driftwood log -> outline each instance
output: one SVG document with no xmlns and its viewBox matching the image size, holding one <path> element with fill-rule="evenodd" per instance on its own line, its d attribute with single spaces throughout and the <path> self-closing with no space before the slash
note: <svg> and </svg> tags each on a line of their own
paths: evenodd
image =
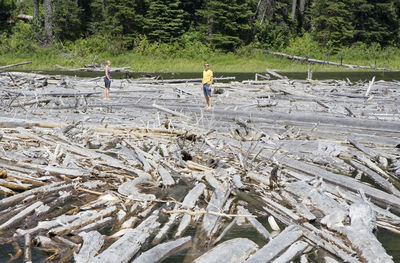
<svg viewBox="0 0 400 263">
<path fill-rule="evenodd" d="M 196 80 L 144 80 L 114 80 L 108 101 L 102 100 L 102 79 L 59 76 L 49 76 L 27 73 L 8 72 L 0 74 L 0 233 L 0 251 L 9 250 L 9 255 L 0 254 L 0 262 L 36 260 L 54 262 L 158 262 L 166 259 L 176 262 L 308 262 L 329 260 L 335 262 L 396 262 L 400 260 L 376 231 L 390 231 L 392 242 L 400 242 L 399 192 L 400 178 L 398 83 L 375 80 L 368 82 L 341 80 L 314 81 L 310 80 L 289 80 L 282 76 L 275 80 L 215 83 L 214 109 L 203 110 L 204 98 Z"/>
</svg>

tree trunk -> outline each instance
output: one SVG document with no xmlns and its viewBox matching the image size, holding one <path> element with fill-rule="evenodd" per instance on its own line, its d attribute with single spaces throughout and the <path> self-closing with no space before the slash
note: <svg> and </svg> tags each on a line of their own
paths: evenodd
<svg viewBox="0 0 400 263">
<path fill-rule="evenodd" d="M 300 0 L 299 5 L 299 10 L 301 15 L 303 15 L 305 8 L 305 0 Z"/>
<path fill-rule="evenodd" d="M 40 18 L 39 17 L 39 0 L 33 0 L 33 17 L 36 19 Z"/>
<path fill-rule="evenodd" d="M 297 0 L 292 0 L 292 9 L 291 16 L 291 20 L 294 21 L 295 17 L 296 6 L 297 4 Z"/>
<path fill-rule="evenodd" d="M 44 0 L 45 10 L 45 44 L 49 44 L 51 42 L 52 36 L 52 17 L 51 19 L 52 13 L 52 0 Z"/>
</svg>

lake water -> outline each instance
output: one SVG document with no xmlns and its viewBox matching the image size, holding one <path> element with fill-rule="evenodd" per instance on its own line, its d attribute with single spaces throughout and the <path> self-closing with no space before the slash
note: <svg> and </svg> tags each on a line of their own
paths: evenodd
<svg viewBox="0 0 400 263">
<path fill-rule="evenodd" d="M 346 72 L 313 72 L 313 79 L 318 80 L 330 79 L 345 80 L 347 78 L 351 81 L 358 81 L 360 80 L 365 81 L 370 80 L 375 76 L 375 81 L 382 80 L 390 81 L 395 80 L 400 81 L 400 72 L 385 72 L 381 71 L 369 72 L 348 71 Z M 162 79 L 177 79 L 200 78 L 202 77 L 202 72 L 167 73 L 156 72 L 156 73 L 137 72 L 133 72 L 131 76 L 132 78 L 153 77 L 161 76 Z M 265 74 L 265 72 L 255 72 L 251 73 L 245 72 L 218 72 L 214 71 L 214 77 L 235 77 L 236 81 L 251 80 L 255 80 L 255 74 Z M 65 75 L 83 77 L 94 77 L 103 76 L 104 72 L 82 72 L 60 71 L 36 71 L 40 73 L 52 75 Z M 279 73 L 286 76 L 291 79 L 306 79 L 307 75 L 307 72 L 278 72 Z M 125 73 L 112 73 L 112 78 L 126 78 Z"/>
</svg>

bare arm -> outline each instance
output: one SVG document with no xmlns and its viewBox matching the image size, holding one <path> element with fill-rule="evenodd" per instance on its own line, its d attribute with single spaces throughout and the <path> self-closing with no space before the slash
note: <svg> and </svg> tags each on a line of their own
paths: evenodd
<svg viewBox="0 0 400 263">
<path fill-rule="evenodd" d="M 111 78 L 109 74 L 109 69 L 108 71 L 109 67 L 108 64 L 105 69 L 105 74 L 108 79 L 111 80 Z"/>
</svg>

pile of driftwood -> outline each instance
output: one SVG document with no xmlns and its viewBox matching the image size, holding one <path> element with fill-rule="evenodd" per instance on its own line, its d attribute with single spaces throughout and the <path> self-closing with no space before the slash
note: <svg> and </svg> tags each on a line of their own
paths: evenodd
<svg viewBox="0 0 400 263">
<path fill-rule="evenodd" d="M 160 262 L 165 259 L 171 262 L 329 262 L 395 262 L 376 236 L 376 231 L 391 231 L 400 238 L 400 193 L 399 189 L 400 161 L 399 82 L 304 81 L 287 79 L 214 84 L 213 110 L 203 110 L 204 100 L 199 83 L 142 83 L 129 80 L 113 80 L 109 101 L 103 101 L 103 78 L 86 79 L 19 73 L 0 73 L 0 80 L 0 139 L 0 245 L 9 255 L 0 254 L 0 261 L 47 262 Z"/>
</svg>

